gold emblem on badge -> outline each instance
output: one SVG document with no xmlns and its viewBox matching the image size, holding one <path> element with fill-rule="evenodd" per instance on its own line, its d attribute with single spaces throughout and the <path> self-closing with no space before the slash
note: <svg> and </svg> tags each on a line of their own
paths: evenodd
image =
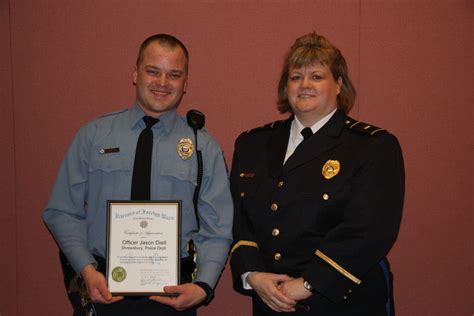
<svg viewBox="0 0 474 316">
<path fill-rule="evenodd" d="M 335 160 L 328 160 L 324 165 L 322 169 L 322 174 L 326 179 L 330 179 L 332 178 L 338 174 L 340 170 L 340 165 L 339 161 Z"/>
<path fill-rule="evenodd" d="M 184 160 L 185 160 L 191 157 L 193 153 L 194 149 L 194 146 L 190 138 L 184 138 L 179 141 L 177 149 L 178 155 Z"/>
<path fill-rule="evenodd" d="M 126 271 L 123 267 L 117 266 L 119 267 L 115 267 L 112 271 L 112 279 L 117 282 L 121 282 L 125 279 L 127 275 Z"/>
</svg>

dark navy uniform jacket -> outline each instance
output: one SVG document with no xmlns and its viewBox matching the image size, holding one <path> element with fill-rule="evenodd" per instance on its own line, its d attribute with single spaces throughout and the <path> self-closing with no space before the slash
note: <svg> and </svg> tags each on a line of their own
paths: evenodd
<svg viewBox="0 0 474 316">
<path fill-rule="evenodd" d="M 384 130 L 350 118 L 338 110 L 324 126 L 312 136 L 300 144 L 284 164 L 292 117 L 241 134 L 236 141 L 231 176 L 231 187 L 234 200 L 234 243 L 231 253 L 231 265 L 235 290 L 244 294 L 254 296 L 254 314 L 263 315 L 274 314 L 258 298 L 253 290 L 243 290 L 241 275 L 246 272 L 256 271 L 286 274 L 292 277 L 302 277 L 313 286 L 313 296 L 301 303 L 311 307 L 311 311 L 301 315 L 370 315 L 382 311 L 389 295 L 386 280 L 380 264 L 385 258 L 396 239 L 401 219 L 404 195 L 404 170 L 402 154 L 396 137 Z"/>
</svg>

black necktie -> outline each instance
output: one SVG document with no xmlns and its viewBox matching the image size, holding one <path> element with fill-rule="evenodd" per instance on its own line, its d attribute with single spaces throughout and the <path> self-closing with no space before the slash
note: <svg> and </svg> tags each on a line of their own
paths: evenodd
<svg viewBox="0 0 474 316">
<path fill-rule="evenodd" d="M 312 128 L 307 127 L 305 128 L 301 131 L 302 136 L 304 137 L 304 141 L 306 140 L 313 135 L 313 133 L 311 129 Z"/>
<path fill-rule="evenodd" d="M 137 144 L 134 165 L 132 180 L 131 200 L 150 200 L 150 190 L 151 168 L 153 141 L 153 134 L 151 127 L 159 121 L 158 119 L 148 116 L 144 116 L 143 119 L 147 127 L 140 133 Z"/>
</svg>

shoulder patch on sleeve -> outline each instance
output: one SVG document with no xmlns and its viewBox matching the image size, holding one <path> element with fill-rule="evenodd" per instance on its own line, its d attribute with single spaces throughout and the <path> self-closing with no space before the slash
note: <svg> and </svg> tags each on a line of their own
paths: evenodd
<svg viewBox="0 0 474 316">
<path fill-rule="evenodd" d="M 353 131 L 362 133 L 367 134 L 372 136 L 377 134 L 378 133 L 385 131 L 385 129 L 366 123 L 352 119 L 352 118 L 347 117 L 345 121 L 345 124 L 347 128 Z"/>
<path fill-rule="evenodd" d="M 284 121 L 285 120 L 279 120 L 256 128 L 247 130 L 245 133 L 250 134 L 248 133 L 253 133 L 261 131 L 270 130 L 276 128 L 281 125 Z"/>
</svg>

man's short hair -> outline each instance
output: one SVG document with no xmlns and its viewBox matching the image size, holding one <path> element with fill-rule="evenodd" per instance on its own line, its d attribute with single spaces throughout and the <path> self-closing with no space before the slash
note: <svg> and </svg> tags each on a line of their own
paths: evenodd
<svg viewBox="0 0 474 316">
<path fill-rule="evenodd" d="M 144 41 L 140 46 L 137 58 L 136 64 L 137 68 L 138 68 L 143 59 L 144 52 L 147 47 L 153 42 L 157 42 L 161 45 L 173 49 L 179 46 L 183 50 L 185 57 L 185 67 L 186 73 L 188 70 L 189 55 L 187 49 L 183 43 L 180 40 L 173 36 L 168 34 L 156 34 L 151 36 L 144 40 Z"/>
</svg>

